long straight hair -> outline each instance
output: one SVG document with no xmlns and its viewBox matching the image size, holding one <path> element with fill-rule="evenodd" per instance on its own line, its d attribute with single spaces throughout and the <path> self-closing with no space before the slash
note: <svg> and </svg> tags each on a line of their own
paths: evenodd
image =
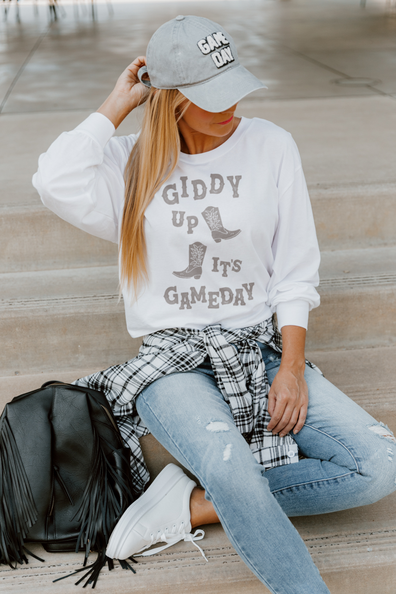
<svg viewBox="0 0 396 594">
<path fill-rule="evenodd" d="M 141 132 L 131 152 L 125 170 L 125 201 L 121 226 L 120 245 L 120 289 L 131 289 L 135 300 L 141 285 L 148 280 L 148 275 L 146 263 L 146 244 L 144 228 L 144 217 L 145 211 L 161 185 L 170 177 L 176 166 L 180 151 L 180 136 L 178 126 L 178 122 L 191 102 L 180 108 L 185 98 L 178 90 L 160 90 L 151 88 L 146 102 Z"/>
</svg>

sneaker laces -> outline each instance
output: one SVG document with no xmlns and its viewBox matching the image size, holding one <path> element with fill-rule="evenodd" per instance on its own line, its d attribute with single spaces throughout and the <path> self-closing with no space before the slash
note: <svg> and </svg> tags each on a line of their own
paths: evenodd
<svg viewBox="0 0 396 594">
<path fill-rule="evenodd" d="M 155 533 L 150 533 L 150 543 L 141 549 L 134 557 L 145 556 L 150 556 L 158 553 L 183 540 L 187 542 L 191 542 L 201 553 L 205 560 L 209 562 L 203 550 L 196 542 L 198 540 L 202 540 L 206 533 L 201 529 L 197 529 L 194 534 L 190 533 L 185 533 L 187 532 L 183 521 L 178 528 L 174 524 L 171 530 L 167 528 L 163 531 L 159 530 Z M 150 551 L 146 550 L 159 542 L 164 542 L 168 544 L 155 548 Z M 139 552 L 144 550 L 145 552 Z"/>
</svg>

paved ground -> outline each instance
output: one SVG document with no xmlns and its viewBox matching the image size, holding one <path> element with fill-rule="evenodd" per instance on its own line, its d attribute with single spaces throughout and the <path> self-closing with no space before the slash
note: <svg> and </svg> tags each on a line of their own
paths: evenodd
<svg viewBox="0 0 396 594">
<path fill-rule="evenodd" d="M 117 74 L 135 55 L 144 53 L 149 36 L 163 22 L 180 12 L 203 15 L 221 22 L 237 40 L 241 61 L 268 84 L 269 89 L 253 96 L 265 99 L 293 99 L 384 96 L 396 97 L 396 68 L 396 14 L 386 1 L 368 0 L 367 8 L 361 9 L 357 0 L 299 0 L 285 1 L 261 0 L 209 2 L 178 2 L 114 4 L 114 15 L 109 15 L 106 3 L 97 6 L 97 19 L 93 22 L 89 14 L 83 15 L 81 9 L 83 5 L 64 5 L 65 16 L 49 26 L 47 8 L 40 4 L 36 17 L 32 6 L 21 0 L 20 13 L 21 23 L 16 23 L 14 9 L 10 10 L 7 22 L 2 24 L 3 41 L 1 49 L 1 105 L 3 113 L 40 112 L 80 109 L 94 109 L 106 95 Z M 373 80 L 370 86 L 355 86 L 351 77 L 361 77 Z M 4 99 L 18 74 L 18 79 L 8 98 Z"/>
<path fill-rule="evenodd" d="M 240 104 L 240 111 L 248 116 L 257 115 L 274 121 L 292 132 L 298 142 L 309 186 L 352 183 L 380 183 L 394 181 L 394 148 L 396 140 L 396 34 L 396 9 L 384 1 L 369 0 L 366 9 L 361 9 L 358 0 L 331 1 L 297 0 L 249 0 L 214 2 L 176 2 L 112 4 L 113 14 L 109 14 L 107 3 L 97 5 L 95 22 L 83 3 L 65 6 L 58 22 L 49 22 L 48 8 L 40 3 L 37 16 L 33 6 L 20 1 L 20 24 L 16 20 L 16 5 L 11 5 L 7 20 L 0 23 L 0 130 L 7 147 L 0 162 L 1 195 L 0 204 L 36 204 L 40 201 L 29 183 L 37 164 L 37 157 L 62 130 L 72 128 L 99 105 L 109 92 L 119 73 L 137 55 L 144 53 L 151 34 L 161 23 L 179 13 L 194 13 L 207 16 L 222 23 L 237 40 L 241 61 L 268 85 L 269 89 L 254 93 Z M 119 134 L 138 129 L 139 114 L 132 114 L 119 130 Z"/>
</svg>

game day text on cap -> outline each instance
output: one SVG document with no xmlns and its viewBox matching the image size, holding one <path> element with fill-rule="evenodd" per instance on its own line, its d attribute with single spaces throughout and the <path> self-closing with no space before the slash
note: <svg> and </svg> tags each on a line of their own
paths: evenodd
<svg viewBox="0 0 396 594">
<path fill-rule="evenodd" d="M 200 40 L 197 45 L 203 54 L 206 55 L 210 54 L 217 68 L 221 68 L 227 64 L 235 61 L 235 60 L 230 47 L 229 42 L 222 32 L 215 32 L 211 35 L 209 35 L 205 38 Z"/>
</svg>

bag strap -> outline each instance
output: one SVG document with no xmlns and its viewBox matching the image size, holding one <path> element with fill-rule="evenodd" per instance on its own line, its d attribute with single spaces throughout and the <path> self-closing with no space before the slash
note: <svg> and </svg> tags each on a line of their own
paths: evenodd
<svg viewBox="0 0 396 594">
<path fill-rule="evenodd" d="M 50 380 L 42 384 L 41 389 L 45 388 L 51 385 L 71 385 L 67 383 L 57 380 Z"/>
<path fill-rule="evenodd" d="M 88 393 L 97 401 L 99 401 L 99 404 L 106 406 L 107 410 L 113 415 L 111 408 L 104 393 L 87 387 L 84 387 L 56 380 L 50 380 L 45 382 L 41 387 L 31 391 L 14 397 L 11 402 L 17 401 L 21 399 L 29 396 L 39 391 L 48 387 L 59 385 L 67 388 L 79 391 L 83 393 Z M 98 395 L 103 395 L 102 401 L 98 397 Z"/>
</svg>

